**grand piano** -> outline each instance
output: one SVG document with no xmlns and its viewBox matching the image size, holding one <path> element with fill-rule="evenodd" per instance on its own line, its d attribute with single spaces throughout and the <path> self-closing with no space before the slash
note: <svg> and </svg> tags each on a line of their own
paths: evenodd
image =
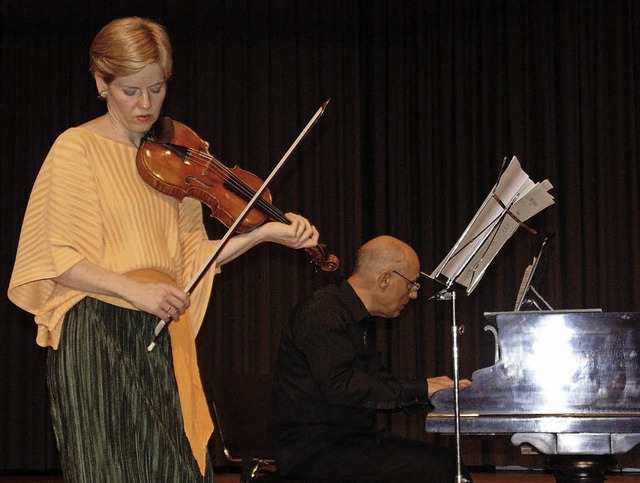
<svg viewBox="0 0 640 483">
<path fill-rule="evenodd" d="M 527 443 L 543 454 L 557 482 L 600 482 L 606 479 L 605 472 L 616 465 L 615 455 L 626 453 L 640 442 L 640 313 L 605 313 L 598 311 L 537 311 L 490 313 L 485 314 L 496 337 L 495 364 L 472 372 L 472 385 L 458 391 L 459 435 L 511 435 L 511 442 L 517 446 Z M 443 390 L 434 394 L 431 402 L 435 409 L 426 417 L 426 431 L 432 433 L 455 434 L 455 394 L 453 390 Z"/>
</svg>

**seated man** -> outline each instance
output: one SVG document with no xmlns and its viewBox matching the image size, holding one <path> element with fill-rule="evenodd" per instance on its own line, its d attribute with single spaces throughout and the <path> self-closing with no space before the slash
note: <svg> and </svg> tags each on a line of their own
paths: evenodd
<svg viewBox="0 0 640 483">
<path fill-rule="evenodd" d="M 375 428 L 375 410 L 406 410 L 429 405 L 429 398 L 435 391 L 453 386 L 454 382 L 445 376 L 413 381 L 400 381 L 384 370 L 372 339 L 374 317 L 396 318 L 410 300 L 418 297 L 419 260 L 414 250 L 402 241 L 389 236 L 382 236 L 365 243 L 359 250 L 354 273 L 338 286 L 330 285 L 320 290 L 298 305 L 282 333 L 273 386 L 270 427 L 276 462 L 280 473 L 295 478 L 345 482 L 391 482 L 448 483 L 456 481 L 457 473 L 455 451 L 416 440 L 404 439 Z M 471 481 L 466 468 L 462 467 L 464 479 Z M 467 387 L 469 380 L 460 381 L 460 387 Z"/>
</svg>

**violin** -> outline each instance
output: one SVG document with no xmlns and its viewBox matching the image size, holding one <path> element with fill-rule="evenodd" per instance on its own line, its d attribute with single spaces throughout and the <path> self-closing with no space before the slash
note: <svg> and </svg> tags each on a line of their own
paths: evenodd
<svg viewBox="0 0 640 483">
<path fill-rule="evenodd" d="M 232 226 L 261 186 L 262 180 L 255 175 L 237 166 L 228 168 L 208 152 L 208 143 L 201 138 L 189 127 L 168 117 L 164 117 L 159 119 L 148 133 L 142 139 L 136 158 L 136 164 L 139 174 L 146 183 L 156 190 L 173 197 L 181 201 L 185 196 L 195 198 L 207 205 L 211 210 L 211 216 L 221 222 L 228 228 Z M 291 225 L 283 212 L 273 205 L 270 191 L 266 188 L 253 206 L 235 228 L 236 233 L 247 233 L 270 219 Z M 323 271 L 335 271 L 339 266 L 339 259 L 334 255 L 325 253 L 325 244 L 305 249 L 312 258 L 312 262 Z"/>
</svg>

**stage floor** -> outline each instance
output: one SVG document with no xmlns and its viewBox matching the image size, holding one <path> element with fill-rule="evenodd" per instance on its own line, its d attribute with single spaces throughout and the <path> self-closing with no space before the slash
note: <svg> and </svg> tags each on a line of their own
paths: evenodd
<svg viewBox="0 0 640 483">
<path fill-rule="evenodd" d="M 501 472 L 471 472 L 475 483 L 555 483 L 553 476 L 549 474 L 526 472 L 518 472 L 505 471 Z M 0 482 L 5 483 L 63 483 L 64 479 L 58 474 L 30 474 L 26 473 L 6 474 L 0 474 Z M 640 483 L 640 474 L 616 474 L 614 475 L 607 475 L 606 483 Z M 217 483 L 239 483 L 240 479 L 238 473 L 225 472 L 225 470 L 219 470 L 216 474 Z"/>
</svg>

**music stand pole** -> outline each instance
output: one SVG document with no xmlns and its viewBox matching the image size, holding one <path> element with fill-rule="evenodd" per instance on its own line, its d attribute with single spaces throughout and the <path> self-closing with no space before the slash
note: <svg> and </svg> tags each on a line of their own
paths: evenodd
<svg viewBox="0 0 640 483">
<path fill-rule="evenodd" d="M 454 410 L 456 453 L 456 476 L 455 483 L 468 483 L 468 480 L 462 474 L 462 467 L 460 449 L 460 419 L 459 396 L 459 378 L 458 342 L 457 338 L 458 334 L 458 330 L 456 318 L 456 294 L 455 290 L 438 293 L 437 300 L 451 300 L 452 308 L 452 334 L 454 389 Z"/>
</svg>

